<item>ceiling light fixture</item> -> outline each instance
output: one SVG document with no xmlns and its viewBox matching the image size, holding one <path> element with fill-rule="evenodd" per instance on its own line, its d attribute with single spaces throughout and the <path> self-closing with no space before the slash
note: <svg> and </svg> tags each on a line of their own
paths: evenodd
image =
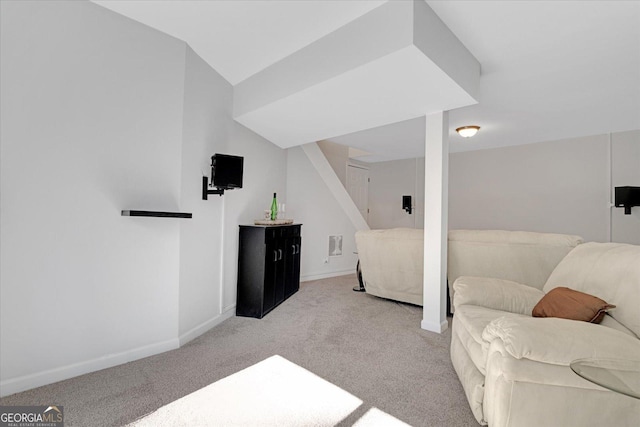
<svg viewBox="0 0 640 427">
<path fill-rule="evenodd" d="M 478 131 L 481 127 L 473 125 L 471 126 L 465 126 L 457 128 L 456 130 L 460 136 L 467 138 L 474 136 Z"/>
</svg>

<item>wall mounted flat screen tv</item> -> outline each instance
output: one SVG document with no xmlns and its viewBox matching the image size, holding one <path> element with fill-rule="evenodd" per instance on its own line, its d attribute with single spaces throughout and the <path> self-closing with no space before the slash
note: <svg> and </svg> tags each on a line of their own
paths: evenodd
<svg viewBox="0 0 640 427">
<path fill-rule="evenodd" d="M 211 159 L 212 173 L 212 178 L 213 186 L 219 189 L 228 189 L 242 188 L 243 180 L 243 157 L 216 153 Z"/>
</svg>

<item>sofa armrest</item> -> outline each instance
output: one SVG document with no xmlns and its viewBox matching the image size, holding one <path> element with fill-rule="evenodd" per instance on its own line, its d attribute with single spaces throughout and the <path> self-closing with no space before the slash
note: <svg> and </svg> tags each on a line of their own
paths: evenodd
<svg viewBox="0 0 640 427">
<path fill-rule="evenodd" d="M 591 323 L 558 318 L 528 318 L 524 317 L 516 318 L 500 317 L 489 323 L 485 328 L 482 335 L 483 339 L 490 343 L 495 340 L 501 340 L 506 351 L 513 357 L 517 359 L 527 359 L 545 363 L 567 366 L 575 359 L 586 358 L 610 358 L 636 360 L 640 360 L 640 340 L 608 327 Z"/>
<path fill-rule="evenodd" d="M 492 309 L 527 315 L 531 315 L 533 308 L 539 301 L 544 296 L 544 292 L 538 289 L 512 281 L 493 278 L 462 276 L 453 283 L 454 291 L 454 308 L 463 305 L 476 305 Z"/>
</svg>

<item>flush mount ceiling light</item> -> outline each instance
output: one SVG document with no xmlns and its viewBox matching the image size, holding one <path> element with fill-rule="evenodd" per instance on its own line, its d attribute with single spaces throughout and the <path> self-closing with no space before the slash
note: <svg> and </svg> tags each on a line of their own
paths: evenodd
<svg viewBox="0 0 640 427">
<path fill-rule="evenodd" d="M 457 128 L 456 130 L 460 136 L 467 138 L 474 136 L 478 131 L 481 127 L 473 125 L 471 126 L 465 126 Z"/>
</svg>

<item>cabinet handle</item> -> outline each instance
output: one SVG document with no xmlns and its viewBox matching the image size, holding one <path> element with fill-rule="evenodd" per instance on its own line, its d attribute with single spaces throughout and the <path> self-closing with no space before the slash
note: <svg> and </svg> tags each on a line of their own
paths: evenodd
<svg viewBox="0 0 640 427">
<path fill-rule="evenodd" d="M 294 245 L 296 244 L 292 245 L 292 254 L 296 254 L 296 245 Z"/>
<path fill-rule="evenodd" d="M 297 253 L 298 255 L 300 252 L 300 244 L 296 244 L 297 250 L 296 254 Z"/>
<path fill-rule="evenodd" d="M 274 250 L 274 262 L 277 261 L 278 261 L 278 254 L 276 250 Z"/>
<path fill-rule="evenodd" d="M 278 259 L 281 260 L 283 255 L 282 249 L 278 249 L 279 257 Z"/>
</svg>

